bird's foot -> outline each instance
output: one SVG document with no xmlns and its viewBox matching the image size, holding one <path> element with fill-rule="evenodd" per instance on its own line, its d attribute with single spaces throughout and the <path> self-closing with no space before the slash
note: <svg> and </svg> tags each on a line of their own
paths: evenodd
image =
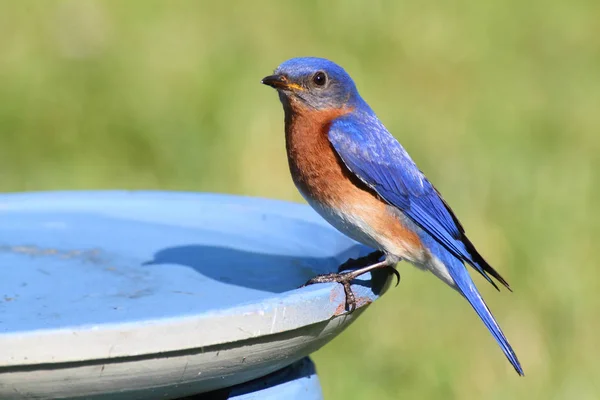
<svg viewBox="0 0 600 400">
<path fill-rule="evenodd" d="M 370 265 L 377 263 L 384 254 L 381 250 L 376 250 L 362 257 L 356 258 L 357 259 L 350 258 L 345 262 L 339 266 L 338 271 L 340 274 L 342 271 L 349 270 L 358 269 Z M 386 269 L 395 276 L 397 281 L 395 287 L 400 283 L 401 278 L 399 273 L 393 265 L 389 265 Z"/>
<path fill-rule="evenodd" d="M 384 254 L 381 250 L 376 250 L 362 257 L 356 258 L 350 258 L 345 262 L 339 266 L 338 271 L 339 273 L 345 270 L 349 270 L 361 268 L 375 263 L 379 261 L 379 260 Z"/>
<path fill-rule="evenodd" d="M 350 283 L 357 275 L 353 272 L 348 272 L 344 273 L 334 273 L 324 274 L 316 276 L 305 283 L 302 287 L 318 283 L 328 283 L 333 282 L 342 284 L 344 289 L 346 302 L 346 308 L 350 314 L 356 309 L 356 299 L 352 291 Z"/>
<path fill-rule="evenodd" d="M 356 299 L 350 285 L 351 281 L 364 274 L 379 268 L 388 268 L 392 266 L 397 262 L 396 258 L 391 259 L 387 256 L 386 259 L 374 263 L 348 272 L 334 273 L 324 274 L 316 276 L 305 283 L 302 287 L 317 283 L 328 283 L 333 282 L 342 284 L 344 289 L 346 300 L 346 307 L 351 314 L 356 308 Z M 393 267 L 392 270 L 399 283 L 400 275 Z M 372 252 L 371 256 L 375 257 Z"/>
</svg>

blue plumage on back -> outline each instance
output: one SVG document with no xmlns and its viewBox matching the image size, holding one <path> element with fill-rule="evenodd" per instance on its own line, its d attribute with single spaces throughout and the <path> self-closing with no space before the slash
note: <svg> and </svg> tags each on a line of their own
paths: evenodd
<svg viewBox="0 0 600 400">
<path fill-rule="evenodd" d="M 417 167 L 403 147 L 387 130 L 369 108 L 362 113 L 345 116 L 334 121 L 329 132 L 329 140 L 343 161 L 351 171 L 389 203 L 399 208 L 420 227 L 428 232 L 455 256 L 471 265 L 492 284 L 497 287 L 488 275 L 488 273 L 509 288 L 507 283 L 479 254 L 465 235 L 461 224 L 433 186 Z"/>
<path fill-rule="evenodd" d="M 332 123 L 328 135 L 330 142 L 344 163 L 358 178 L 375 191 L 386 201 L 400 210 L 421 228 L 419 235 L 424 245 L 447 269 L 459 292 L 467 299 L 494 337 L 511 363 L 519 374 L 523 376 L 523 371 L 514 351 L 483 300 L 464 266 L 463 261 L 469 263 L 491 283 L 496 286 L 488 275 L 488 272 L 507 287 L 507 283 L 476 251 L 464 233 L 462 226 L 436 190 L 417 167 L 403 147 L 387 130 L 368 107 L 361 113 L 353 113 L 337 119 Z"/>
</svg>

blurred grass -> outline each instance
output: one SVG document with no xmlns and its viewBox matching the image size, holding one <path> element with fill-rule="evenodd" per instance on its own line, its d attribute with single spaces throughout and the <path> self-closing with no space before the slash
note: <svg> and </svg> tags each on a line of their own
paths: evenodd
<svg viewBox="0 0 600 400">
<path fill-rule="evenodd" d="M 515 293 L 497 293 L 478 278 L 478 284 L 518 353 L 528 376 L 520 380 L 466 302 L 431 277 L 401 264 L 402 284 L 370 308 L 350 329 L 314 356 L 327 399 L 465 398 L 560 399 L 594 399 L 600 397 L 598 262 L 600 230 L 600 41 L 600 4 L 597 0 L 507 2 L 401 2 L 317 1 L 294 2 L 92 1 L 0 1 L 0 191 L 119 188 L 212 191 L 301 201 L 289 178 L 284 148 L 282 110 L 275 94 L 258 81 L 286 58 L 303 55 L 324 56 L 340 63 L 351 73 L 365 98 L 453 206 L 476 245 L 513 285 Z"/>
</svg>

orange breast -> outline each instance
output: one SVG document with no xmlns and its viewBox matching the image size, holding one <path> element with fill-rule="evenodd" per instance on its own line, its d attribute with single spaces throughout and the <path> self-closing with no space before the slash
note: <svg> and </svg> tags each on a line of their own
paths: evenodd
<svg viewBox="0 0 600 400">
<path fill-rule="evenodd" d="M 307 110 L 299 110 L 286 119 L 286 144 L 290 171 L 295 184 L 304 196 L 320 205 L 342 211 L 355 217 L 369 226 L 374 240 L 382 246 L 378 247 L 400 256 L 407 256 L 401 253 L 421 251 L 421 243 L 417 234 L 405 227 L 390 209 L 387 203 L 349 171 L 330 143 L 327 136 L 332 120 L 352 111 L 348 109 L 323 111 Z"/>
</svg>

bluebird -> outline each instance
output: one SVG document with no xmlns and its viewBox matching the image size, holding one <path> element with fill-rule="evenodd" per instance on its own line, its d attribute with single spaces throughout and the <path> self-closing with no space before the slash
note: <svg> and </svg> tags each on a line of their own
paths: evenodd
<svg viewBox="0 0 600 400">
<path fill-rule="evenodd" d="M 284 109 L 286 146 L 290 172 L 296 187 L 309 204 L 330 224 L 349 237 L 375 250 L 366 257 L 343 264 L 340 272 L 317 276 L 306 283 L 337 282 L 344 286 L 348 308 L 352 311 L 355 307 L 355 299 L 350 286 L 351 281 L 364 273 L 378 269 L 394 269 L 399 260 L 406 260 L 418 268 L 429 271 L 458 292 L 468 301 L 491 333 L 518 374 L 524 374 L 516 354 L 478 291 L 465 266 L 470 265 L 498 290 L 494 279 L 510 290 L 507 281 L 485 261 L 468 238 L 459 220 L 440 194 L 419 169 L 401 144 L 394 138 L 359 94 L 354 82 L 344 69 L 328 59 L 311 58 L 294 58 L 284 62 L 271 75 L 264 78 L 261 82 L 276 89 Z M 345 273 L 345 268 L 357 264 L 357 268 Z"/>
</svg>

